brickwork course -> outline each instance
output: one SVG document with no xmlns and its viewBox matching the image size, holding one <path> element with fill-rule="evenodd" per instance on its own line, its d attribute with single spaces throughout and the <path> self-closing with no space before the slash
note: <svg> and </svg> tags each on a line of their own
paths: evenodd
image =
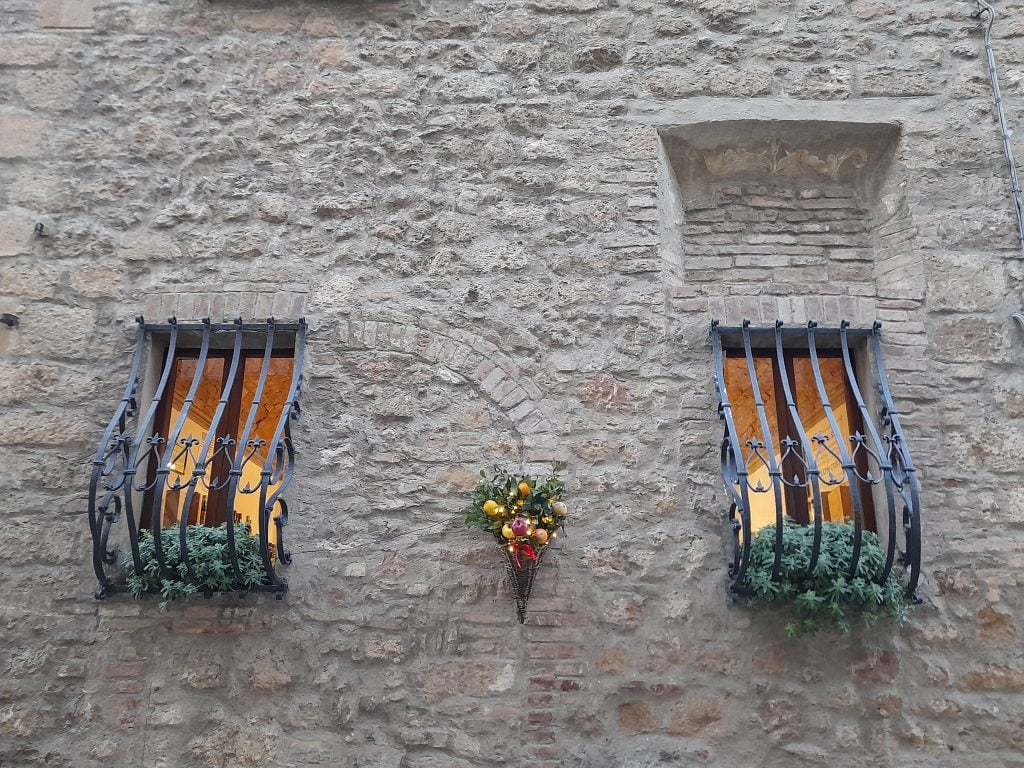
<svg viewBox="0 0 1024 768">
<path fill-rule="evenodd" d="M 1024 273 L 974 3 L 872 0 L 424 0 L 420 2 L 177 0 L 0 0 L 0 312 L 18 316 L 17 328 L 0 327 L 0 765 L 15 766 L 222 768 L 249 766 L 374 768 L 752 766 L 1021 768 L 1024 764 L 1024 484 L 1024 336 L 1015 325 Z M 922 600 L 907 625 L 785 639 L 779 617 L 727 599 L 727 537 L 709 331 L 713 316 L 730 323 L 881 323 L 890 379 L 921 479 L 924 526 Z M 86 500 L 91 457 L 126 382 L 138 313 L 152 319 L 308 318 L 310 330 L 291 504 L 289 595 L 197 598 L 159 610 L 157 598 L 94 600 Z M 496 549 L 458 519 L 479 469 L 498 463 L 531 470 L 566 461 L 571 525 L 538 575 L 526 625 L 517 624 Z M 1024 129 L 1024 2 L 1000 1 L 994 39 L 1009 120 Z"/>
</svg>

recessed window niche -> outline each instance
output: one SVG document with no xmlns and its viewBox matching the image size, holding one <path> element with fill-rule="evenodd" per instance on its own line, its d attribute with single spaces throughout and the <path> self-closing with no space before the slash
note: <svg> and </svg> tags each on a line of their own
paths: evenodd
<svg viewBox="0 0 1024 768">
<path fill-rule="evenodd" d="M 914 235 L 903 191 L 903 174 L 896 157 L 901 132 L 898 123 L 738 119 L 661 128 L 667 168 L 663 204 L 674 208 L 666 238 L 666 254 L 677 282 L 710 297 L 723 297 L 725 315 L 742 314 L 755 321 L 820 319 L 825 316 L 857 319 L 857 314 L 871 313 L 877 297 L 899 298 L 923 288 L 922 265 L 901 246 Z M 814 302 L 799 302 L 807 311 L 787 312 L 785 306 L 794 297 L 813 297 Z"/>
</svg>

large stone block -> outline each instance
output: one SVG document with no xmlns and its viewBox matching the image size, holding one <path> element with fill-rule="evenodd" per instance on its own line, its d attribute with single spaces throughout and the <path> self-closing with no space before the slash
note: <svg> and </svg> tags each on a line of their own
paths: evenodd
<svg viewBox="0 0 1024 768">
<path fill-rule="evenodd" d="M 81 93 L 77 80 L 73 75 L 55 70 L 39 70 L 22 73 L 17 80 L 17 90 L 25 105 L 34 109 L 57 111 L 69 111 L 76 107 L 78 97 Z"/>
<path fill-rule="evenodd" d="M 4 44 L 0 46 L 0 66 L 38 66 L 50 63 L 55 57 L 59 49 L 59 36 L 22 35 L 4 34 Z"/>
<path fill-rule="evenodd" d="M 119 258 L 129 261 L 175 260 L 181 256 L 181 252 L 174 240 L 168 237 L 150 234 L 136 234 L 126 236 L 120 241 L 117 247 L 117 254 Z"/>
<path fill-rule="evenodd" d="M 53 297 L 57 277 L 55 269 L 44 265 L 35 264 L 15 266 L 0 270 L 0 293 L 20 299 L 33 300 L 49 298 Z"/>
<path fill-rule="evenodd" d="M 1004 301 L 1007 294 L 1006 272 L 1001 259 L 989 256 L 958 254 L 943 254 L 929 257 L 927 272 L 928 284 L 926 302 L 930 309 L 970 312 L 989 311 L 996 309 Z"/>
<path fill-rule="evenodd" d="M 18 330 L 22 349 L 30 349 L 34 355 L 62 358 L 88 358 L 98 356 L 95 341 L 95 318 L 92 309 L 34 304 L 22 314 Z"/>
<path fill-rule="evenodd" d="M 42 0 L 39 13 L 39 25 L 43 28 L 81 29 L 88 29 L 93 26 L 94 6 L 93 0 Z"/>
<path fill-rule="evenodd" d="M 277 747 L 276 729 L 268 722 L 255 721 L 241 722 L 221 723 L 192 740 L 188 748 L 189 756 L 201 765 L 211 768 L 246 768 L 266 765 L 275 758 Z"/>
<path fill-rule="evenodd" d="M 59 413 L 20 410 L 16 411 L 8 410 L 0 414 L 0 430 L 8 444 L 31 446 L 57 446 L 73 443 L 87 442 L 93 435 L 89 424 L 81 420 Z"/>
<path fill-rule="evenodd" d="M 35 364 L 15 364 L 5 361 L 0 363 L 0 404 L 9 404 L 27 402 L 39 402 L 49 395 L 61 377 L 62 372 L 59 367 Z"/>
<path fill-rule="evenodd" d="M 44 132 L 49 124 L 43 119 L 29 114 L 0 114 L 0 158 L 20 158 L 37 156 L 41 150 Z"/>
<path fill-rule="evenodd" d="M 114 297 L 124 295 L 128 287 L 126 283 L 127 279 L 125 270 L 114 266 L 91 265 L 74 268 L 70 271 L 69 280 L 71 288 L 78 293 L 89 298 Z"/>
<path fill-rule="evenodd" d="M 8 211 L 0 212 L 0 256 L 16 256 L 30 253 L 34 229 L 34 222 L 27 216 Z M 11 293 L 3 281 L 0 281 L 0 293 Z"/>
<path fill-rule="evenodd" d="M 617 714 L 619 727 L 624 732 L 630 734 L 651 732 L 657 730 L 662 726 L 657 715 L 647 702 L 638 700 L 624 702 L 617 707 Z"/>
<path fill-rule="evenodd" d="M 671 710 L 668 731 L 674 734 L 691 737 L 699 734 L 722 719 L 723 715 L 722 710 L 724 703 L 721 699 L 714 700 L 696 698 L 683 700 Z"/>
<path fill-rule="evenodd" d="M 1009 347 L 1009 323 L 1003 324 L 976 317 L 941 321 L 937 323 L 929 330 L 929 351 L 939 360 L 950 362 L 969 362 L 1001 360 Z"/>
<path fill-rule="evenodd" d="M 514 667 L 496 662 L 471 662 L 461 660 L 457 661 L 445 661 L 424 666 L 416 672 L 421 688 L 426 694 L 443 696 L 460 695 L 479 695 L 500 690 L 506 690 L 510 686 L 505 681 Z"/>
<path fill-rule="evenodd" d="M 962 675 L 959 683 L 961 688 L 968 691 L 1018 691 L 1024 689 L 1024 668 L 1018 665 L 1000 664 L 989 664 L 982 668 L 973 670 Z"/>
</svg>

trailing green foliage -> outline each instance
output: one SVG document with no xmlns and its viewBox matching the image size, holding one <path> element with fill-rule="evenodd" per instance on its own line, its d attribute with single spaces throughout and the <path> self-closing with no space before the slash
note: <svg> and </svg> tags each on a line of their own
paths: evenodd
<svg viewBox="0 0 1024 768">
<path fill-rule="evenodd" d="M 161 542 L 167 571 L 162 575 L 156 556 L 152 531 L 142 530 L 139 542 L 140 557 L 143 568 L 142 573 L 136 573 L 130 551 L 124 558 L 129 591 L 137 598 L 147 592 L 158 592 L 166 599 L 159 607 L 166 608 L 168 601 L 200 592 L 242 590 L 261 584 L 265 580 L 258 539 L 253 537 L 248 525 L 237 525 L 234 529 L 235 548 L 241 579 L 236 579 L 232 570 L 227 547 L 228 537 L 226 525 L 211 527 L 200 525 L 190 525 L 185 529 L 189 558 L 195 578 L 190 578 L 188 570 L 181 557 L 179 531 L 177 527 L 162 529 Z"/>
<path fill-rule="evenodd" d="M 869 624 L 887 615 L 902 623 L 907 618 L 907 604 L 901 579 L 902 569 L 896 564 L 885 583 L 877 580 L 884 567 L 885 553 L 876 534 L 864 531 L 856 572 L 851 579 L 850 566 L 853 551 L 854 529 L 851 524 L 823 522 L 820 555 L 814 571 L 808 572 L 812 551 L 814 527 L 787 520 L 783 528 L 783 551 L 778 582 L 771 579 L 775 553 L 775 525 L 762 527 L 752 538 L 750 561 L 743 585 L 754 592 L 749 604 L 792 603 L 801 617 L 800 621 L 787 624 L 786 631 L 790 637 L 816 633 L 820 621 L 829 621 L 842 632 L 848 631 L 854 621 L 862 621 Z"/>
</svg>

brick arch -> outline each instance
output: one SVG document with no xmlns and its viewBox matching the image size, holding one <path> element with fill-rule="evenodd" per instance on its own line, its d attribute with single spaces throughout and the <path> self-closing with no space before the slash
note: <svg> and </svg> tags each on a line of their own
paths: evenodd
<svg viewBox="0 0 1024 768">
<path fill-rule="evenodd" d="M 428 316 L 402 317 L 382 315 L 344 317 L 339 327 L 340 340 L 346 350 L 374 350 L 404 353 L 430 363 L 441 365 L 462 376 L 475 387 L 507 417 L 524 445 L 524 460 L 531 462 L 549 462 L 555 459 L 553 425 L 541 388 L 495 345 L 478 335 L 457 329 Z"/>
</svg>

